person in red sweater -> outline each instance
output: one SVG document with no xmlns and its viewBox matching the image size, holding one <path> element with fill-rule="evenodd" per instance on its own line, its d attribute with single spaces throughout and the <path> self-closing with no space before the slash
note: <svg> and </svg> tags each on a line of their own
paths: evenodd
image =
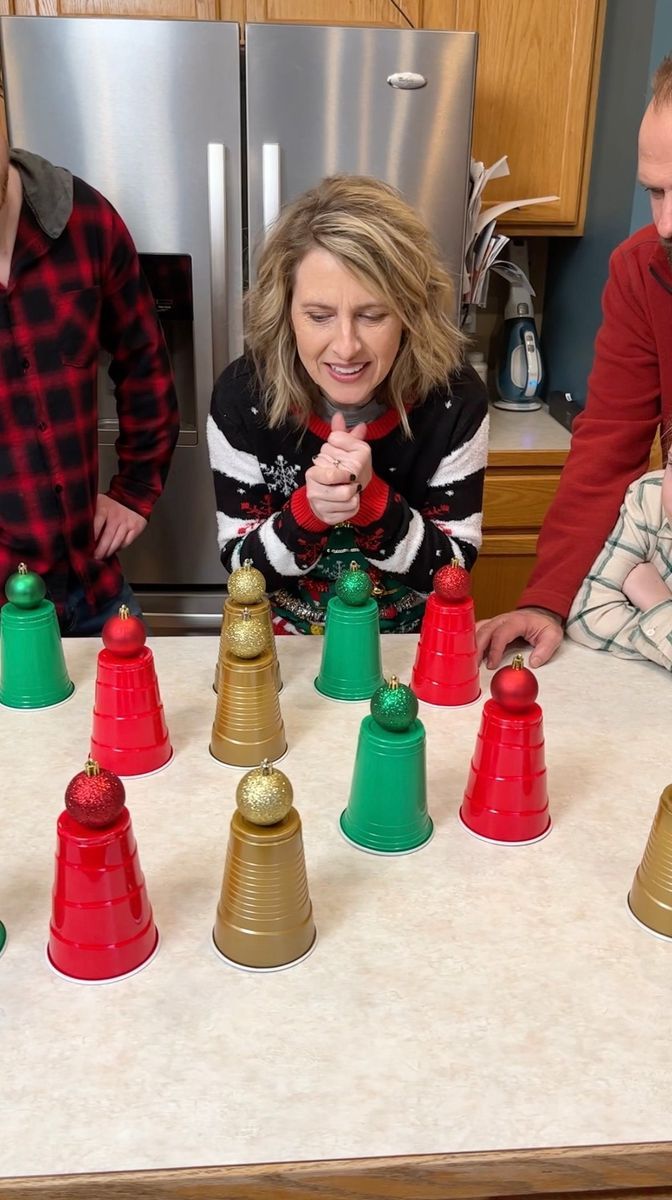
<svg viewBox="0 0 672 1200">
<path fill-rule="evenodd" d="M 516 610 L 477 623 L 478 652 L 489 668 L 497 668 L 509 643 L 521 637 L 533 646 L 529 666 L 541 666 L 551 658 L 563 639 L 563 625 L 579 587 L 613 527 L 628 486 L 646 470 L 657 427 L 666 429 L 672 419 L 672 54 L 662 61 L 654 77 L 652 99 L 641 122 L 638 145 L 638 178 L 650 195 L 653 222 L 619 245 L 611 256 L 608 278 L 603 295 L 603 321 L 597 336 L 586 406 L 573 426 L 571 448 L 556 494 L 539 535 L 535 568 Z"/>
</svg>

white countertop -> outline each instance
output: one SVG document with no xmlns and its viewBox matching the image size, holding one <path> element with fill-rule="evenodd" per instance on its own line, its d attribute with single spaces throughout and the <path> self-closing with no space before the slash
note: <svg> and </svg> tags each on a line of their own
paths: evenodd
<svg viewBox="0 0 672 1200">
<path fill-rule="evenodd" d="M 281 767 L 291 778 L 303 823 L 308 877 L 320 939 L 312 957 L 284 973 L 255 976 L 226 967 L 209 946 L 238 774 L 219 766 L 207 752 L 215 699 L 212 688 L 216 638 L 155 639 L 152 645 L 176 757 L 168 771 L 127 784 L 127 799 L 163 944 L 148 969 L 120 984 L 87 988 L 58 979 L 45 964 L 56 823 L 66 784 L 87 756 L 97 640 L 66 641 L 66 656 L 78 690 L 64 706 L 30 713 L 2 709 L 3 816 L 0 843 L 0 914 L 8 929 L 8 947 L 0 963 L 2 1170 L 4 1176 L 672 1140 L 672 1056 L 668 1035 L 672 970 L 672 945 L 650 936 L 630 920 L 625 901 L 662 790 L 672 777 L 668 751 L 669 677 L 655 666 L 630 663 L 568 644 L 539 675 L 554 830 L 532 847 L 498 847 L 471 838 L 456 820 L 484 701 L 458 711 L 420 707 L 428 737 L 429 805 L 437 833 L 420 852 L 395 859 L 360 854 L 339 836 L 337 818 L 347 799 L 358 728 L 368 704 L 336 705 L 313 691 L 322 639 L 303 637 L 277 639 L 284 681 L 281 704 L 291 750 Z M 383 641 L 384 668 L 408 680 L 417 638 L 388 636 Z"/>
<path fill-rule="evenodd" d="M 489 408 L 490 417 L 489 450 L 508 451 L 524 450 L 533 451 L 556 450 L 569 450 L 571 436 L 568 430 L 549 415 L 547 407 L 528 412 L 519 412 L 498 409 L 490 403 Z"/>
</svg>

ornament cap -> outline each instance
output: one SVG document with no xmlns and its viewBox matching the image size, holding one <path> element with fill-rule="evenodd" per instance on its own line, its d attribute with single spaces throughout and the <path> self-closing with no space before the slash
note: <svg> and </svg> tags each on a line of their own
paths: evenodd
<svg viewBox="0 0 672 1200">
<path fill-rule="evenodd" d="M 516 653 L 513 658 L 511 665 L 513 670 L 521 670 L 524 666 L 524 656 L 520 653 Z"/>
<path fill-rule="evenodd" d="M 85 773 L 88 777 L 97 776 L 100 774 L 100 768 L 98 762 L 89 757 L 86 761 L 84 768 Z"/>
<path fill-rule="evenodd" d="M 18 564 L 17 573 L 23 575 L 28 574 L 28 568 L 25 562 L 21 562 Z"/>
<path fill-rule="evenodd" d="M 130 616 L 130 609 L 123 603 L 118 610 L 118 614 L 119 618 L 123 620 L 127 620 Z"/>
</svg>

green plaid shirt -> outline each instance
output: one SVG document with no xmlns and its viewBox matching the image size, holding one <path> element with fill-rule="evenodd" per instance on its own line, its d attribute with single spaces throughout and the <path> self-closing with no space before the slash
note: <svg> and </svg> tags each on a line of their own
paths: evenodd
<svg viewBox="0 0 672 1200">
<path fill-rule="evenodd" d="M 646 659 L 672 670 L 672 527 L 662 507 L 662 487 L 663 471 L 654 471 L 643 476 L 629 487 L 616 524 L 575 598 L 566 625 L 566 632 L 573 640 L 595 649 L 604 650 L 625 658 Z M 670 598 L 643 612 L 628 600 L 622 590 L 626 578 L 634 567 L 642 562 L 652 562 L 671 591 Z"/>
</svg>

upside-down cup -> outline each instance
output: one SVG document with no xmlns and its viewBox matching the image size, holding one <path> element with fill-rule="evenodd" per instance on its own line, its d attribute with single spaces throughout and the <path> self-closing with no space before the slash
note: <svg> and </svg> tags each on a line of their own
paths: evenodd
<svg viewBox="0 0 672 1200">
<path fill-rule="evenodd" d="M 220 663 L 227 652 L 227 636 L 230 626 L 239 619 L 246 607 L 251 617 L 257 617 L 263 621 L 267 628 L 268 645 L 273 658 L 277 690 L 279 694 L 283 687 L 272 620 L 272 614 L 270 602 L 266 596 L 254 604 L 243 605 L 227 597 L 224 603 L 218 660 L 215 666 L 213 685 L 213 690 L 218 693 L 220 670 Z"/>
<path fill-rule="evenodd" d="M 320 671 L 315 681 L 315 688 L 324 696 L 343 701 L 358 701 L 370 698 L 383 681 L 382 671 L 378 604 L 371 598 L 361 605 L 351 607 L 337 596 L 332 596 L 327 605 Z"/>
<path fill-rule="evenodd" d="M 226 650 L 219 662 L 219 686 L 209 751 L 220 763 L 235 767 L 254 767 L 264 760 L 277 761 L 288 749 L 277 689 L 275 666 L 272 651 L 268 649 L 255 658 L 239 659 Z"/>
<path fill-rule="evenodd" d="M 169 764 L 173 754 L 161 699 L 153 655 L 148 647 L 144 646 L 131 657 L 122 657 L 106 649 L 99 652 L 97 666 L 91 744 L 91 756 L 103 767 L 125 777 L 136 776 L 154 772 Z"/>
<path fill-rule="evenodd" d="M 307 880 L 301 822 L 298 812 L 292 806 L 292 790 L 288 778 L 266 761 L 262 766 L 248 773 L 238 785 L 236 800 L 238 807 L 232 818 L 222 885 L 213 934 L 214 948 L 229 964 L 251 970 L 272 971 L 295 964 L 310 954 L 317 939 Z"/>
<path fill-rule="evenodd" d="M 672 938 L 672 785 L 668 785 L 662 792 L 641 862 L 637 870 L 628 898 L 629 907 L 636 920 L 650 931 L 662 937 Z"/>
<path fill-rule="evenodd" d="M 125 806 L 123 788 L 118 778 L 89 760 L 84 771 L 72 781 L 66 793 L 66 808 L 58 818 L 56 858 L 47 956 L 51 966 L 60 975 L 82 982 L 110 982 L 134 973 L 147 963 L 157 949 L 158 937 L 128 810 Z M 71 799 L 72 788 L 102 788 L 98 798 L 93 794 L 91 809 L 87 811 L 88 798 L 73 806 Z"/>
<path fill-rule="evenodd" d="M 535 703 L 527 713 L 509 714 L 492 699 L 485 703 L 460 813 L 461 820 L 470 831 L 487 840 L 504 843 L 529 843 L 543 838 L 550 829 L 542 709 Z"/>
<path fill-rule="evenodd" d="M 470 596 L 458 601 L 446 601 L 433 592 L 428 598 L 422 623 L 411 680 L 412 691 L 423 701 L 440 706 L 458 706 L 472 703 L 480 694 L 479 668 L 475 635 L 474 603 Z"/>
<path fill-rule="evenodd" d="M 12 708 L 35 709 L 59 704 L 70 696 L 74 690 L 74 685 L 69 676 L 65 661 L 56 611 L 51 601 L 43 599 L 33 608 L 20 607 L 10 602 L 3 606 L 0 618 L 0 703 Z"/>
</svg>

